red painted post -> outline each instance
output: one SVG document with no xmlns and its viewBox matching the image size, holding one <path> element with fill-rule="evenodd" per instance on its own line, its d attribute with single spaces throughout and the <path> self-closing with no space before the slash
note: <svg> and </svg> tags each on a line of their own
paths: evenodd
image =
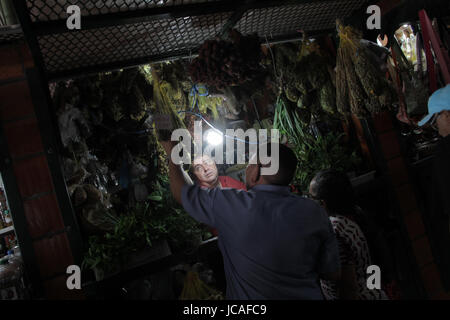
<svg viewBox="0 0 450 320">
<path fill-rule="evenodd" d="M 419 11 L 419 16 L 422 29 L 422 33 L 424 41 L 424 45 L 426 53 L 427 61 L 427 65 L 430 81 L 430 88 L 431 92 L 437 91 L 437 81 L 434 68 L 434 59 L 431 50 L 432 47 L 435 54 L 439 64 L 442 75 L 446 84 L 450 84 L 450 62 L 447 51 L 444 48 L 440 39 L 433 28 L 430 20 L 425 10 Z"/>
</svg>

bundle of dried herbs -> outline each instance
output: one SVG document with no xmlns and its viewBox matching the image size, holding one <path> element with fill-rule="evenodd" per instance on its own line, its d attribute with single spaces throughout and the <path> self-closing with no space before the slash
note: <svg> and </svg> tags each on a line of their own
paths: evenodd
<svg viewBox="0 0 450 320">
<path fill-rule="evenodd" d="M 301 95 L 301 94 L 293 85 L 289 84 L 285 86 L 285 92 L 286 98 L 295 103 L 297 103 Z"/>
<path fill-rule="evenodd" d="M 326 82 L 330 80 L 330 76 L 327 69 L 327 65 L 325 59 L 314 52 L 305 57 L 303 57 L 301 61 L 304 65 L 308 66 L 308 71 L 307 75 L 309 83 L 311 84 L 312 88 L 316 89 L 320 89 Z"/>
<path fill-rule="evenodd" d="M 371 114 L 376 114 L 381 112 L 382 111 L 382 107 L 380 103 L 379 97 L 375 96 L 370 96 L 369 98 L 365 100 L 365 106 L 368 111 Z"/>
<path fill-rule="evenodd" d="M 123 94 L 130 94 L 136 78 L 139 72 L 139 68 L 129 68 L 131 69 L 127 69 L 123 70 L 121 75 L 120 92 Z"/>
<path fill-rule="evenodd" d="M 377 114 L 390 107 L 395 98 L 392 93 L 389 82 L 384 77 L 379 68 L 370 57 L 371 53 L 366 45 L 361 43 L 361 33 L 349 26 L 344 26 L 337 20 L 340 42 L 337 56 L 336 85 L 337 89 L 336 100 L 338 112 L 345 118 L 348 118 L 350 112 L 358 117 L 366 117 L 371 114 Z"/>
<path fill-rule="evenodd" d="M 169 97 L 167 96 L 167 92 L 161 89 L 161 83 L 160 78 L 155 69 L 152 68 L 153 88 L 153 97 L 156 107 L 156 114 L 168 116 L 171 122 L 171 127 L 174 129 L 181 128 L 185 128 L 185 125 L 177 113 L 171 106 Z M 163 140 L 170 140 L 171 130 L 167 129 L 163 129 L 158 132 Z"/>
<path fill-rule="evenodd" d="M 304 116 L 301 120 L 306 121 L 312 114 L 316 119 L 326 114 L 333 116 L 336 112 L 336 91 L 329 70 L 333 65 L 325 53 L 321 51 L 319 47 L 315 41 L 304 39 L 301 46 L 292 43 L 279 45 L 275 47 L 275 60 L 276 74 L 280 76 L 283 91 L 286 98 L 290 101 L 296 103 L 300 109 L 305 108 L 309 110 L 308 117 L 304 110 L 300 111 Z"/>
<path fill-rule="evenodd" d="M 340 55 L 337 59 L 342 59 L 342 64 L 345 71 L 345 78 L 347 81 L 350 109 L 352 113 L 359 117 L 365 117 L 368 113 L 364 106 L 364 103 L 366 96 L 354 67 L 352 56 L 358 47 L 358 42 L 360 38 L 359 34 L 352 28 L 338 25 L 340 41 Z"/>
<path fill-rule="evenodd" d="M 298 117 L 302 124 L 302 125 L 307 126 L 311 121 L 311 111 L 307 108 L 298 108 L 297 111 Z"/>
<path fill-rule="evenodd" d="M 344 50 L 341 46 L 337 52 L 337 56 L 336 79 L 336 106 L 339 113 L 344 119 L 348 118 L 350 114 L 349 97 L 346 74 L 342 51 Z"/>
<path fill-rule="evenodd" d="M 199 56 L 193 60 L 189 67 L 189 71 L 192 81 L 216 87 L 221 89 L 229 86 L 242 84 L 256 77 L 259 73 L 261 57 L 261 50 L 259 38 L 255 35 L 249 36 L 242 36 L 237 30 L 231 30 L 230 35 L 230 40 L 225 40 L 217 39 L 205 41 L 199 50 Z"/>
<path fill-rule="evenodd" d="M 359 78 L 367 96 L 377 96 L 381 94 L 382 87 L 381 76 L 379 69 L 373 64 L 369 56 L 368 48 L 366 46 L 360 45 L 357 49 L 352 56 L 352 60 L 354 64 L 355 71 Z"/>
<path fill-rule="evenodd" d="M 334 87 L 332 84 L 331 80 L 327 80 L 325 84 L 323 85 L 319 91 L 319 100 L 323 110 L 327 113 L 330 114 L 335 114 L 337 110 L 336 109 L 336 92 Z"/>
<path fill-rule="evenodd" d="M 133 85 L 128 96 L 128 105 L 130 117 L 131 119 L 139 121 L 147 114 L 147 109 L 148 109 L 146 101 L 141 91 L 137 85 Z"/>
<path fill-rule="evenodd" d="M 291 43 L 287 43 L 280 45 L 276 46 L 274 51 L 275 53 L 275 64 L 277 76 L 278 75 L 282 77 L 284 82 L 289 82 L 289 79 L 293 79 L 296 73 L 293 69 L 293 66 L 295 66 L 297 60 L 298 48 L 295 44 Z"/>
<path fill-rule="evenodd" d="M 139 72 L 136 76 L 135 80 L 135 84 L 137 85 L 141 92 L 146 102 L 149 106 L 152 105 L 153 91 L 151 75 L 150 69 L 144 66 L 139 68 Z"/>
<path fill-rule="evenodd" d="M 297 106 L 300 108 L 308 108 L 312 105 L 314 98 L 312 94 L 310 93 L 305 93 L 300 96 L 297 102 Z"/>
</svg>

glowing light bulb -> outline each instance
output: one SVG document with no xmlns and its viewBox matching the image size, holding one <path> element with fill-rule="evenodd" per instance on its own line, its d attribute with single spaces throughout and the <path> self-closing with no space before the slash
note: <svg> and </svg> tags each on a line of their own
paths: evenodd
<svg viewBox="0 0 450 320">
<path fill-rule="evenodd" d="M 208 143 L 209 144 L 215 146 L 221 144 L 223 141 L 223 134 L 218 131 L 211 129 L 210 129 L 205 132 L 205 138 Z"/>
</svg>

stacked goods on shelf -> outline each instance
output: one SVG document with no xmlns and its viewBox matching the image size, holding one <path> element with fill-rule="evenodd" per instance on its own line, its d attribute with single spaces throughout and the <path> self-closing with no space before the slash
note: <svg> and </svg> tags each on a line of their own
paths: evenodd
<svg viewBox="0 0 450 320">
<path fill-rule="evenodd" d="M 347 118 L 351 113 L 359 117 L 365 117 L 379 113 L 390 108 L 395 100 L 395 95 L 392 87 L 372 58 L 370 50 L 361 40 L 361 34 L 350 26 L 343 26 L 338 20 L 337 25 L 339 32 L 340 41 L 337 56 L 336 92 L 337 109 L 343 118 Z"/>
</svg>

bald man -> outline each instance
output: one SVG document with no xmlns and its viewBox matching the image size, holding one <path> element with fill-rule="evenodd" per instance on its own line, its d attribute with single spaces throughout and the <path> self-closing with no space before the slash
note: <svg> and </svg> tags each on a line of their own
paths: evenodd
<svg viewBox="0 0 450 320">
<path fill-rule="evenodd" d="M 190 175 L 195 183 L 200 186 L 209 189 L 218 187 L 221 188 L 233 188 L 239 190 L 246 190 L 245 184 L 239 181 L 227 176 L 219 176 L 217 166 L 215 162 L 212 158 L 207 155 L 202 155 L 194 158 L 193 164 L 190 171 Z M 217 229 L 210 227 L 210 230 L 214 237 L 219 235 Z"/>
</svg>

